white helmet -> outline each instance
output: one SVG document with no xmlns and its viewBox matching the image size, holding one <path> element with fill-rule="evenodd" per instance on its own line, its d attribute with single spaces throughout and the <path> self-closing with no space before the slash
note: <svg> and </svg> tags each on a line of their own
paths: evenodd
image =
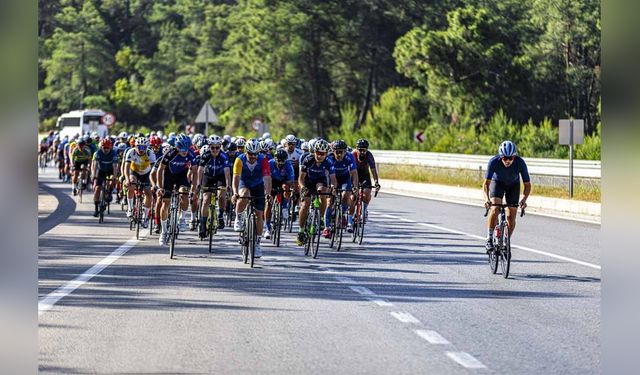
<svg viewBox="0 0 640 375">
<path fill-rule="evenodd" d="M 245 147 L 246 143 L 245 139 L 241 137 L 238 137 L 235 142 L 238 148 L 239 147 Z"/>
<path fill-rule="evenodd" d="M 227 134 L 223 135 L 222 139 L 228 142 L 231 142 L 232 140 L 231 136 Z"/>
<path fill-rule="evenodd" d="M 285 137 L 286 143 L 296 143 L 297 141 L 297 139 L 294 134 L 290 134 Z"/>
<path fill-rule="evenodd" d="M 322 139 L 319 139 L 315 141 L 313 148 L 313 152 L 328 152 L 330 148 L 329 144 L 326 140 Z"/>
<path fill-rule="evenodd" d="M 312 152 L 314 152 L 315 151 L 314 146 L 316 142 L 319 139 L 315 138 L 312 138 L 312 139 L 308 141 L 309 146 L 309 150 Z"/>
<path fill-rule="evenodd" d="M 306 142 L 302 142 L 301 147 L 301 148 L 303 151 L 307 151 L 307 153 L 310 149 L 309 142 L 305 141 Z"/>
<path fill-rule="evenodd" d="M 254 138 L 246 142 L 245 149 L 246 152 L 251 153 L 258 153 L 260 150 L 260 143 L 261 142 Z"/>
<path fill-rule="evenodd" d="M 265 134 L 264 132 L 261 138 L 262 139 L 264 140 L 265 139 L 271 138 L 271 134 L 269 132 L 265 132 Z"/>
<path fill-rule="evenodd" d="M 269 150 L 269 146 L 266 138 L 265 140 L 261 140 L 259 143 L 260 151 L 267 151 Z"/>
<path fill-rule="evenodd" d="M 119 138 L 127 138 L 128 136 L 129 135 L 125 132 L 121 132 L 118 137 Z"/>
<path fill-rule="evenodd" d="M 222 144 L 222 140 L 219 136 L 215 135 L 211 135 L 209 138 L 209 144 L 212 145 L 220 145 Z"/>
<path fill-rule="evenodd" d="M 205 138 L 203 134 L 199 133 L 198 133 L 194 135 L 193 134 L 192 143 L 194 144 L 198 144 L 200 142 Z"/>
<path fill-rule="evenodd" d="M 135 146 L 149 146 L 149 140 L 145 137 L 137 137 L 135 141 Z"/>
<path fill-rule="evenodd" d="M 209 145 L 205 145 L 200 148 L 200 155 L 205 155 L 208 151 L 209 153 Z"/>
</svg>

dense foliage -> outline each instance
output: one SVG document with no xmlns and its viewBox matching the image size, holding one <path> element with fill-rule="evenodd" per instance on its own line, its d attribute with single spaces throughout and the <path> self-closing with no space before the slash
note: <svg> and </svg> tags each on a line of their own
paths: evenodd
<svg viewBox="0 0 640 375">
<path fill-rule="evenodd" d="M 588 143 L 576 149 L 580 157 L 599 158 L 600 86 L 600 6 L 598 0 L 500 0 L 339 0 L 39 0 L 39 106 L 42 126 L 51 126 L 60 113 L 83 107 L 98 107 L 115 112 L 121 126 L 178 127 L 191 122 L 206 99 L 215 107 L 225 132 L 248 133 L 253 119 L 259 118 L 270 124 L 272 132 L 280 136 L 292 130 L 302 136 L 322 135 L 352 138 L 361 135 L 371 137 L 375 147 L 473 153 L 493 153 L 497 142 L 507 136 L 518 142 L 522 153 L 538 156 L 565 156 L 566 148 L 557 146 L 557 119 L 573 117 L 587 120 Z M 427 130 L 427 141 L 420 146 L 411 139 L 415 129 Z"/>
</svg>

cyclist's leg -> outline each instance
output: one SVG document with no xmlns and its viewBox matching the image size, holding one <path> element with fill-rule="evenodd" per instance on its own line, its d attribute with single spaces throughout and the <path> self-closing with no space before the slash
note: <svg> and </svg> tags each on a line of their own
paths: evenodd
<svg viewBox="0 0 640 375">
<path fill-rule="evenodd" d="M 502 198 L 505 193 L 504 185 L 494 180 L 492 180 L 490 184 L 489 190 L 489 195 L 491 199 L 491 204 L 502 204 Z M 491 210 L 488 216 L 487 223 L 488 235 L 490 237 L 494 227 L 497 223 L 499 211 L 499 207 L 491 207 Z"/>
<path fill-rule="evenodd" d="M 100 193 L 102 189 L 102 185 L 103 181 L 106 176 L 104 172 L 98 171 L 96 177 L 95 175 L 96 181 L 94 185 L 94 194 L 93 198 L 95 210 L 94 208 L 94 216 L 98 216 L 99 207 L 100 203 Z"/>
<path fill-rule="evenodd" d="M 510 205 L 516 205 L 519 203 L 520 187 L 519 182 L 508 187 L 505 192 L 506 198 L 506 203 Z M 517 211 L 518 207 L 507 207 L 506 213 L 509 229 L 509 236 L 511 237 L 515 229 L 516 225 Z"/>
</svg>

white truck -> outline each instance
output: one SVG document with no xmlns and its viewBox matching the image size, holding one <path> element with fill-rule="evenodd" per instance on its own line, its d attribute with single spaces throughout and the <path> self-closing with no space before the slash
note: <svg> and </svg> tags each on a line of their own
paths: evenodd
<svg viewBox="0 0 640 375">
<path fill-rule="evenodd" d="M 59 130 L 61 138 L 67 135 L 71 138 L 76 134 L 82 135 L 95 132 L 102 138 L 105 138 L 108 134 L 108 126 L 103 123 L 103 117 L 106 113 L 105 111 L 98 109 L 85 109 L 83 110 L 77 110 L 62 114 L 57 120 L 56 126 Z"/>
</svg>

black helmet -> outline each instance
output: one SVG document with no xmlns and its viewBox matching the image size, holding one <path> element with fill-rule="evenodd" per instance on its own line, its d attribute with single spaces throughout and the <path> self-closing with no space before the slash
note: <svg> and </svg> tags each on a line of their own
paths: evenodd
<svg viewBox="0 0 640 375">
<path fill-rule="evenodd" d="M 366 139 L 360 138 L 362 139 L 358 139 L 356 144 L 357 146 L 357 148 L 369 148 L 369 143 Z"/>
<path fill-rule="evenodd" d="M 279 149 L 276 154 L 276 157 L 277 161 L 284 162 L 288 159 L 288 152 L 283 149 Z"/>
<path fill-rule="evenodd" d="M 236 143 L 232 142 L 230 142 L 227 149 L 229 151 L 237 151 L 237 147 Z"/>
<path fill-rule="evenodd" d="M 347 145 L 345 141 L 343 140 L 337 140 L 333 142 L 332 146 L 334 150 L 345 150 L 347 149 Z"/>
</svg>

